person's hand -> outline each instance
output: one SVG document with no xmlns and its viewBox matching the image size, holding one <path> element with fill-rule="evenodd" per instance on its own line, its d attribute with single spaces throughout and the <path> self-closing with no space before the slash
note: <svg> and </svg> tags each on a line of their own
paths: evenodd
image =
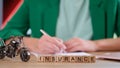
<svg viewBox="0 0 120 68">
<path fill-rule="evenodd" d="M 33 52 L 41 54 L 54 54 L 60 52 L 61 49 L 66 49 L 66 47 L 62 42 L 62 40 L 54 37 L 51 37 L 44 35 L 39 39 L 33 38 L 24 38 L 24 43 L 27 43 L 25 44 L 27 48 L 29 48 L 31 52 Z"/>
<path fill-rule="evenodd" d="M 80 38 L 73 38 L 63 43 L 65 44 L 67 48 L 66 51 L 69 52 L 83 51 L 96 51 L 97 48 L 95 43 L 93 41 L 78 39 Z"/>
<path fill-rule="evenodd" d="M 40 39 L 38 44 L 40 45 L 38 45 L 39 51 L 41 54 L 52 54 L 60 52 L 61 49 L 66 49 L 66 47 L 62 42 L 60 39 L 54 37 L 50 37 L 46 35 L 43 35 Z"/>
</svg>

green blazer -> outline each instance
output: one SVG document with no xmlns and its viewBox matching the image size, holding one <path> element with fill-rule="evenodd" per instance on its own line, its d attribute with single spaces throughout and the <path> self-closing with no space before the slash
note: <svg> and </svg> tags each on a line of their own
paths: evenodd
<svg viewBox="0 0 120 68">
<path fill-rule="evenodd" d="M 28 29 L 31 28 L 32 32 L 31 36 L 37 38 L 41 37 L 40 29 L 44 29 L 46 32 L 52 36 L 55 36 L 56 26 L 57 19 L 58 17 L 60 4 L 60 0 L 24 0 L 24 2 L 23 4 L 17 12 L 13 17 L 8 23 L 5 28 L 0 31 L 0 37 L 3 37 L 1 38 L 6 39 L 10 37 L 11 36 L 25 36 Z M 115 31 L 118 34 L 116 35 L 120 35 L 120 22 L 119 17 L 120 19 L 120 12 L 119 14 L 120 8 L 118 11 L 118 0 L 90 0 L 90 14 L 92 19 L 93 33 L 93 37 L 94 41 L 95 39 L 112 38 Z"/>
</svg>

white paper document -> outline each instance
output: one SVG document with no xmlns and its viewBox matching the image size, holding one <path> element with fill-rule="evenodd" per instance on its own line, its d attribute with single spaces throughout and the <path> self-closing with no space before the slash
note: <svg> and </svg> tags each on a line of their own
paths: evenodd
<svg viewBox="0 0 120 68">
<path fill-rule="evenodd" d="M 75 52 L 73 53 L 58 53 L 54 55 L 66 56 L 88 56 L 92 55 L 84 52 Z"/>
<path fill-rule="evenodd" d="M 96 55 L 97 58 L 100 59 L 107 59 L 112 60 L 116 60 L 120 61 L 120 52 L 108 52 L 110 53 L 105 53 L 100 55 Z"/>
<path fill-rule="evenodd" d="M 91 56 L 91 54 L 84 52 L 80 52 L 68 53 L 61 53 L 51 54 L 47 54 L 43 55 L 32 52 L 30 53 L 37 57 L 42 56 L 50 56 L 48 55 L 53 56 Z"/>
</svg>

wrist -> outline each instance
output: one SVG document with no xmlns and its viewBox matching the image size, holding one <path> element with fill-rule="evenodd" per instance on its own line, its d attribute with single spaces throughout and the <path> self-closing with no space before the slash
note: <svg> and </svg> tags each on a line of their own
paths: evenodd
<svg viewBox="0 0 120 68">
<path fill-rule="evenodd" d="M 99 44 L 100 46 L 99 42 L 95 41 L 93 41 L 94 45 L 95 51 L 99 51 L 100 49 Z"/>
<path fill-rule="evenodd" d="M 23 37 L 24 46 L 30 49 L 34 47 L 37 47 L 39 40 L 40 39 L 28 37 Z"/>
<path fill-rule="evenodd" d="M 93 42 L 96 44 L 96 51 L 100 51 L 104 50 L 105 46 L 104 48 L 105 43 L 100 41 L 101 40 L 97 40 Z"/>
<path fill-rule="evenodd" d="M 99 48 L 97 43 L 95 42 L 97 41 L 89 41 L 87 42 L 91 45 L 90 48 L 91 46 L 91 51 L 96 52 L 94 51 L 98 51 L 98 47 Z"/>
</svg>

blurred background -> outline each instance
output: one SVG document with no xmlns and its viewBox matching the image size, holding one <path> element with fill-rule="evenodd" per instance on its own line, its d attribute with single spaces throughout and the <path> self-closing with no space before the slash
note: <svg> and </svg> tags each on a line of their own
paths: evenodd
<svg viewBox="0 0 120 68">
<path fill-rule="evenodd" d="M 3 7 L 3 0 L 0 0 L 0 26 L 2 23 L 2 19 Z"/>
<path fill-rule="evenodd" d="M 15 13 L 22 3 L 22 0 L 0 0 L 0 29 L 2 27 L 3 28 L 9 20 L 10 18 L 11 20 L 11 18 Z"/>
</svg>

